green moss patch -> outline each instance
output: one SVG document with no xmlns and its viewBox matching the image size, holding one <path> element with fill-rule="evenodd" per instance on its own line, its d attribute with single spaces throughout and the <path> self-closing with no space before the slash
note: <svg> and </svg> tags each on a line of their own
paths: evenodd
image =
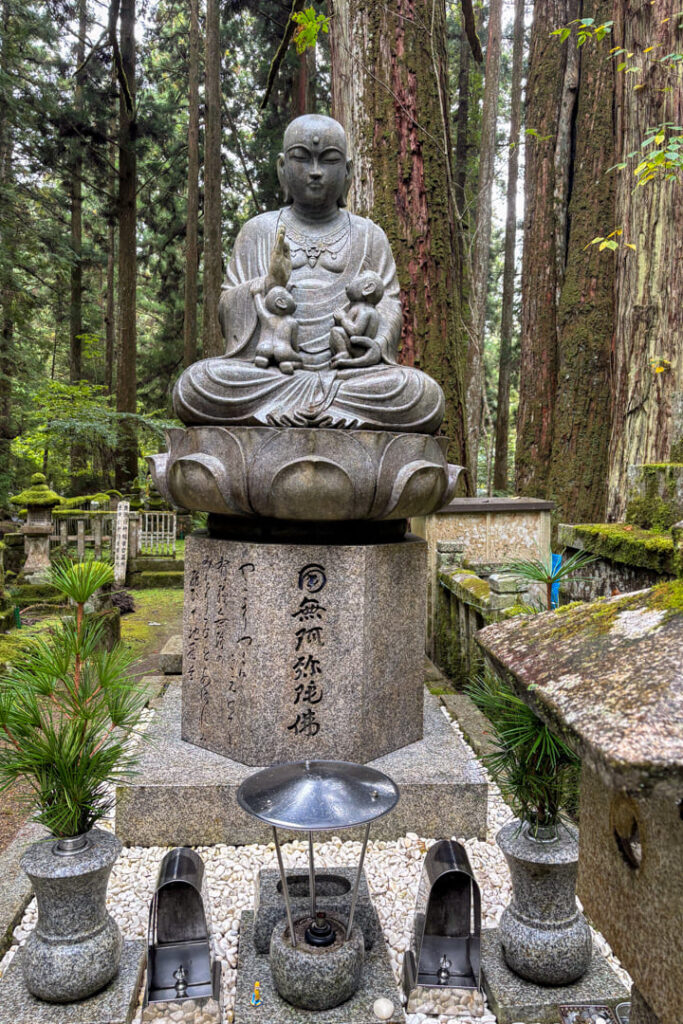
<svg viewBox="0 0 683 1024">
<path fill-rule="evenodd" d="M 675 575 L 674 546 L 672 536 L 626 524 L 580 524 L 571 527 L 574 537 L 579 539 L 586 550 L 603 558 L 633 566 L 649 569 L 664 575 Z"/>
<path fill-rule="evenodd" d="M 36 507 L 53 507 L 62 503 L 62 498 L 55 492 L 49 489 L 46 483 L 46 477 L 40 473 L 35 473 L 31 478 L 31 486 L 23 491 L 19 494 L 10 498 L 10 502 L 15 505 L 19 505 L 23 509 L 31 506 Z"/>
</svg>

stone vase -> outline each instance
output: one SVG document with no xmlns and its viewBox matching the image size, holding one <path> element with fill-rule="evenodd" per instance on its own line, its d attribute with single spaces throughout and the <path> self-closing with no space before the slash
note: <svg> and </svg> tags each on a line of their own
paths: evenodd
<svg viewBox="0 0 683 1024">
<path fill-rule="evenodd" d="M 527 825 L 515 820 L 502 828 L 495 839 L 505 856 L 511 873 L 513 892 L 513 899 L 502 915 L 499 928 L 504 958 L 508 966 L 520 977 L 540 985 L 565 985 L 574 982 L 584 974 L 590 963 L 592 951 L 592 939 L 589 926 L 577 906 L 575 892 L 578 863 L 578 835 L 575 829 L 560 825 L 554 838 L 532 838 Z"/>
<path fill-rule="evenodd" d="M 22 962 L 26 986 L 33 995 L 48 1002 L 65 1003 L 83 999 L 102 989 L 118 972 L 122 949 L 122 937 L 117 925 L 106 909 L 106 895 L 109 876 L 122 847 L 121 843 L 114 835 L 99 829 L 93 829 L 83 836 L 65 840 L 40 841 L 33 844 L 22 857 L 21 865 L 31 881 L 38 903 L 38 921 L 27 940 Z"/>
</svg>

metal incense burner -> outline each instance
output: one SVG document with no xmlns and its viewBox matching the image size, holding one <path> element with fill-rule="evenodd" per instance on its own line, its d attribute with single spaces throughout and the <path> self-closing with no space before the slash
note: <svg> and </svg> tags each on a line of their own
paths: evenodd
<svg viewBox="0 0 683 1024">
<path fill-rule="evenodd" d="M 179 1013 L 186 1014 L 188 1022 L 194 1021 L 197 1006 L 202 1008 L 202 1020 L 214 1020 L 221 1024 L 220 993 L 221 970 L 219 961 L 212 962 L 209 940 L 209 926 L 205 907 L 207 903 L 203 861 L 195 851 L 189 848 L 174 848 L 166 854 L 161 863 L 149 917 L 147 985 L 142 1021 L 154 1021 L 183 1020 Z"/>
<path fill-rule="evenodd" d="M 280 875 L 286 918 L 273 931 L 270 943 L 270 966 L 276 988 L 283 999 L 298 1007 L 309 1009 L 328 1009 L 345 1001 L 358 989 L 366 944 L 363 931 L 353 923 L 371 824 L 392 810 L 399 798 L 398 788 L 390 778 L 375 769 L 347 762 L 316 760 L 277 765 L 258 772 L 246 779 L 237 792 L 238 804 L 249 814 L 271 825 Z M 361 825 L 366 826 L 347 919 L 341 914 L 331 917 L 317 907 L 313 833 L 318 831 L 335 832 Z M 308 833 L 309 864 L 308 869 L 310 906 L 306 916 L 294 919 L 287 878 L 277 828 Z M 315 975 L 315 987 L 310 982 L 312 971 Z"/>
<path fill-rule="evenodd" d="M 465 1013 L 476 1014 L 483 1011 L 483 1001 L 480 995 L 480 943 L 481 923 L 480 892 L 464 848 L 455 841 L 441 840 L 433 845 L 426 854 L 418 890 L 412 940 L 403 960 L 403 985 L 407 1011 L 457 1016 Z"/>
</svg>

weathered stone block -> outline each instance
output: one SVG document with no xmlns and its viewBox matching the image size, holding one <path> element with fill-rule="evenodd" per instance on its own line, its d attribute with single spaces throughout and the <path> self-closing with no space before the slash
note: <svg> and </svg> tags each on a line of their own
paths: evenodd
<svg viewBox="0 0 683 1024">
<path fill-rule="evenodd" d="M 464 546 L 464 564 L 481 572 L 486 564 L 490 571 L 515 558 L 537 558 L 540 552 L 543 557 L 550 555 L 552 502 L 525 498 L 458 498 L 431 515 L 411 518 L 411 530 L 428 541 L 428 595 L 427 648 L 430 655 L 434 657 L 437 631 L 435 620 L 440 589 L 437 576 L 437 544 L 454 540 Z"/>
<path fill-rule="evenodd" d="M 249 765 L 316 757 L 366 762 L 421 739 L 422 722 L 426 544 L 414 538 L 380 544 L 354 545 L 321 545 L 260 543 L 219 539 L 197 534 L 187 539 L 184 620 L 183 739 Z"/>
<path fill-rule="evenodd" d="M 166 675 L 180 675 L 182 672 L 182 654 L 183 650 L 182 635 L 171 636 L 162 649 L 159 655 L 159 668 L 161 672 Z"/>
<path fill-rule="evenodd" d="M 259 872 L 256 890 L 254 921 L 254 944 L 259 953 L 268 953 L 273 928 L 286 914 L 279 870 L 262 868 Z M 316 870 L 316 907 L 329 915 L 347 922 L 350 910 L 351 896 L 356 874 L 356 868 L 333 867 Z M 382 934 L 380 923 L 369 893 L 366 876 L 364 871 L 361 877 L 354 920 L 364 934 L 366 951 L 370 949 Z M 303 871 L 287 871 L 288 886 L 292 915 L 295 920 L 307 914 L 310 908 L 310 893 L 308 873 Z"/>
<path fill-rule="evenodd" d="M 520 578 L 509 573 L 492 573 L 488 578 L 489 586 L 492 593 L 501 594 L 509 594 L 514 595 L 527 592 L 528 587 L 528 583 Z"/>
</svg>

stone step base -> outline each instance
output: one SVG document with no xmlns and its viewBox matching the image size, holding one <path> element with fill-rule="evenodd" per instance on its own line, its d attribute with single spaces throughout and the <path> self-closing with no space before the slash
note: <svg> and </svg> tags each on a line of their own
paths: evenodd
<svg viewBox="0 0 683 1024">
<path fill-rule="evenodd" d="M 273 837 L 269 827 L 245 814 L 236 803 L 236 791 L 243 780 L 257 770 L 181 740 L 181 683 L 178 677 L 173 678 L 149 726 L 152 742 L 146 745 L 138 774 L 130 784 L 117 787 L 116 833 L 125 844 L 145 846 L 269 843 Z M 411 832 L 431 838 L 484 838 L 486 833 L 487 783 L 483 770 L 469 749 L 454 732 L 435 697 L 425 693 L 424 739 L 369 763 L 390 776 L 400 786 L 401 800 L 392 812 L 372 825 L 371 838 L 392 840 Z M 364 829 L 345 830 L 344 839 L 361 839 Z"/>
<path fill-rule="evenodd" d="M 181 571 L 146 571 L 141 573 L 132 573 L 127 579 L 127 586 L 136 589 L 170 588 L 177 589 L 182 589 L 184 585 L 184 573 Z"/>
</svg>

